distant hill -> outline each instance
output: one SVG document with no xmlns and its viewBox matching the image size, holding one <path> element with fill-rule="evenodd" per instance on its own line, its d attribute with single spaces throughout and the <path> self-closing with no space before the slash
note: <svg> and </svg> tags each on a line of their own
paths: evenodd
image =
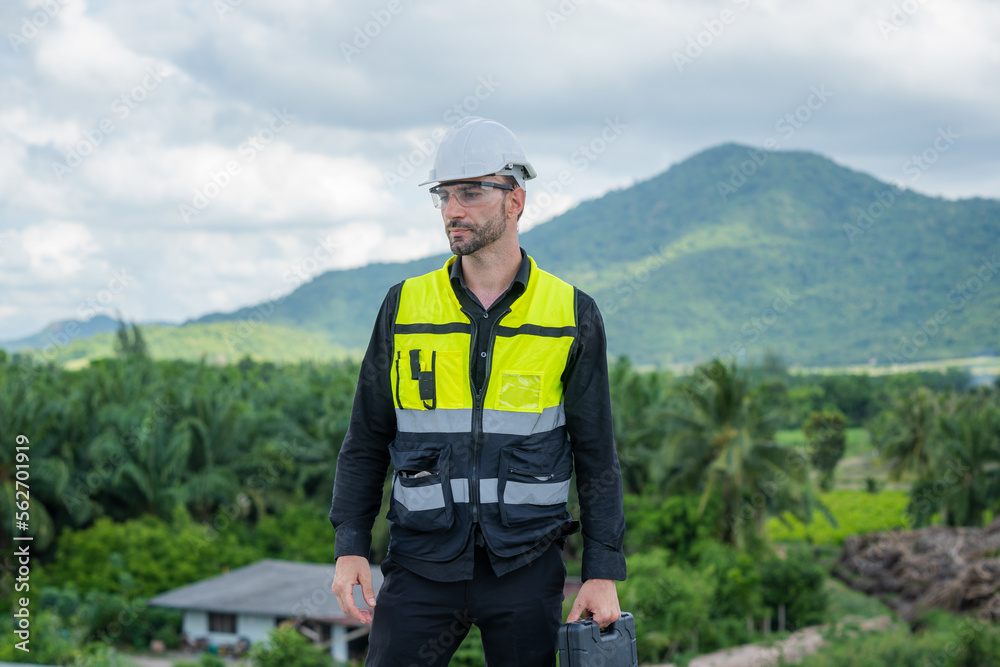
<svg viewBox="0 0 1000 667">
<path fill-rule="evenodd" d="M 289 363 L 306 360 L 323 362 L 361 356 L 363 350 L 350 350 L 329 341 L 327 336 L 278 325 L 256 322 L 251 324 L 229 321 L 179 326 L 139 325 L 153 359 L 184 359 L 194 361 L 202 359 L 214 364 L 234 363 L 246 356 L 259 361 L 266 360 Z M 89 337 L 78 336 L 67 343 L 48 341 L 34 351 L 22 349 L 15 351 L 33 356 L 37 359 L 66 365 L 73 368 L 86 364 L 89 359 L 114 356 L 115 333 L 103 332 Z"/>
<path fill-rule="evenodd" d="M 609 354 L 627 355 L 638 364 L 690 364 L 718 356 L 759 358 L 770 348 L 791 363 L 808 366 L 916 362 L 959 357 L 996 356 L 1000 350 L 1000 201 L 981 198 L 953 201 L 898 188 L 809 152 L 767 152 L 735 143 L 703 151 L 653 178 L 591 200 L 521 235 L 521 245 L 547 270 L 579 286 L 597 300 L 607 325 Z M 324 273 L 280 301 L 202 317 L 186 325 L 267 321 L 336 345 L 338 350 L 364 350 L 382 297 L 393 283 L 441 267 L 447 254 L 401 263 L 383 263 Z M 256 348 L 262 356 L 288 356 L 280 346 Z"/>
<path fill-rule="evenodd" d="M 885 363 L 996 354 L 1000 348 L 1000 280 L 976 279 L 1000 251 L 1000 201 L 979 199 L 952 201 L 903 190 L 809 152 L 770 152 L 728 143 L 697 154 L 653 178 L 585 203 L 521 235 L 521 244 L 542 267 L 579 286 L 598 300 L 607 326 L 610 354 L 625 354 L 642 364 L 692 363 L 734 351 L 740 356 L 759 357 L 770 348 L 792 363 L 814 365 Z M 442 266 L 446 254 L 419 260 L 328 272 L 305 284 L 278 304 L 271 321 L 324 334 L 348 348 L 364 348 L 385 290 L 398 281 Z M 210 316 L 199 322 L 251 318 L 254 307 Z"/>
<path fill-rule="evenodd" d="M 73 319 L 56 322 L 50 324 L 37 333 L 30 336 L 15 340 L 0 342 L 0 347 L 9 352 L 15 352 L 28 349 L 43 349 L 51 345 L 63 345 L 75 339 L 85 339 L 98 334 L 117 331 L 117 320 L 105 315 L 96 315 L 87 320 L 79 320 Z"/>
</svg>

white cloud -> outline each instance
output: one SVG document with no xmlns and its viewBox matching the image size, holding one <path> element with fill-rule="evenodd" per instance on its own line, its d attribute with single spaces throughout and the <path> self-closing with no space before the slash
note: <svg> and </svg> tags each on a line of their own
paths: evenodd
<svg viewBox="0 0 1000 667">
<path fill-rule="evenodd" d="M 142 57 L 121 42 L 111 27 L 87 16 L 87 3 L 83 0 L 66 0 L 63 7 L 56 16 L 55 25 L 38 38 L 40 43 L 36 53 L 36 72 L 63 86 L 94 91 L 117 91 L 131 84 L 137 73 L 153 63 L 152 59 Z"/>
<path fill-rule="evenodd" d="M 63 221 L 52 221 L 37 225 L 29 226 L 20 233 L 20 239 L 23 250 L 28 256 L 30 268 L 38 275 L 51 277 L 49 279 L 71 278 L 83 270 L 88 259 L 101 249 L 86 226 L 77 222 Z"/>
<path fill-rule="evenodd" d="M 60 0 L 57 15 L 19 51 L 0 54 L 0 228 L 0 277 L 4 286 L 0 340 L 72 315 L 111 281 L 110 270 L 129 269 L 137 278 L 113 300 L 128 318 L 181 320 L 206 312 L 251 304 L 324 270 L 446 251 L 446 241 L 420 181 L 431 164 L 430 154 L 409 161 L 411 152 L 458 112 L 495 117 L 515 129 L 540 174 L 528 192 L 532 201 L 566 168 L 574 178 L 536 218 L 526 217 L 522 230 L 589 197 L 652 175 L 695 152 L 731 139 L 756 144 L 775 134 L 775 121 L 802 102 L 811 85 L 826 84 L 837 95 L 788 141 L 786 146 L 817 151 L 887 180 L 898 178 L 900 165 L 942 126 L 953 125 L 963 138 L 918 183 L 929 193 L 1000 196 L 994 173 L 1000 148 L 1000 86 L 996 86 L 1000 5 L 984 0 L 928 1 L 887 36 L 878 27 L 903 2 L 851 0 L 823 5 L 782 0 L 528 2 L 512 4 L 403 1 L 401 9 L 348 61 L 342 51 L 384 6 L 305 0 L 246 1 L 221 17 L 210 2 L 170 0 L 155 4 Z M 51 169 L 107 118 L 115 126 L 79 165 L 60 180 Z M 573 155 L 617 115 L 629 128 L 583 169 Z M 673 58 L 725 11 L 735 17 L 681 73 Z M 240 170 L 188 224 L 177 207 L 209 187 L 231 160 Z M 251 158 L 239 148 L 265 127 L 274 108 L 285 108 L 296 118 Z M 168 75 L 122 118 L 112 106 L 140 86 L 150 66 Z M 0 13 L 15 30 L 40 4 L 7 3 Z M 333 238 L 337 251 L 321 261 L 314 255 L 321 238 Z M 401 159 L 413 169 L 391 187 L 384 176 L 399 171 Z"/>
</svg>

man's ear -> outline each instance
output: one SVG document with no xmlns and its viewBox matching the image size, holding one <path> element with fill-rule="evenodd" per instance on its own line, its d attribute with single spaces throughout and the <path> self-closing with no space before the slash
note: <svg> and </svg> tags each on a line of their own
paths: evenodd
<svg viewBox="0 0 1000 667">
<path fill-rule="evenodd" d="M 526 191 L 522 188 L 517 188 L 507 196 L 506 217 L 512 217 L 516 219 L 520 213 L 524 210 L 526 198 Z"/>
</svg>

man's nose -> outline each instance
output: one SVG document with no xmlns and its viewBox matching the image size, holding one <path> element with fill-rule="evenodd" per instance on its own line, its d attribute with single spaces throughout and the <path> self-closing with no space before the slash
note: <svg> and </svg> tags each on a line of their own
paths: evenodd
<svg viewBox="0 0 1000 667">
<path fill-rule="evenodd" d="M 444 216 L 447 221 L 456 218 L 463 218 L 465 214 L 465 209 L 458 201 L 457 197 L 453 196 L 448 196 L 444 211 Z"/>
</svg>

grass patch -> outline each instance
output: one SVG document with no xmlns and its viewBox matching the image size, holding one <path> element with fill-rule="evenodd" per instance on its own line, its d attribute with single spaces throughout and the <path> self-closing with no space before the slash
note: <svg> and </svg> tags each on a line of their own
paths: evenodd
<svg viewBox="0 0 1000 667">
<path fill-rule="evenodd" d="M 818 495 L 837 521 L 838 525 L 834 527 L 820 514 L 814 514 L 812 522 L 804 525 L 786 513 L 787 526 L 774 516 L 766 521 L 766 531 L 771 540 L 779 542 L 803 541 L 811 544 L 828 545 L 841 545 L 846 537 L 850 535 L 901 528 L 910 529 L 910 520 L 906 512 L 909 499 L 906 491 L 888 490 L 873 494 L 862 491 L 840 489 Z"/>
</svg>

